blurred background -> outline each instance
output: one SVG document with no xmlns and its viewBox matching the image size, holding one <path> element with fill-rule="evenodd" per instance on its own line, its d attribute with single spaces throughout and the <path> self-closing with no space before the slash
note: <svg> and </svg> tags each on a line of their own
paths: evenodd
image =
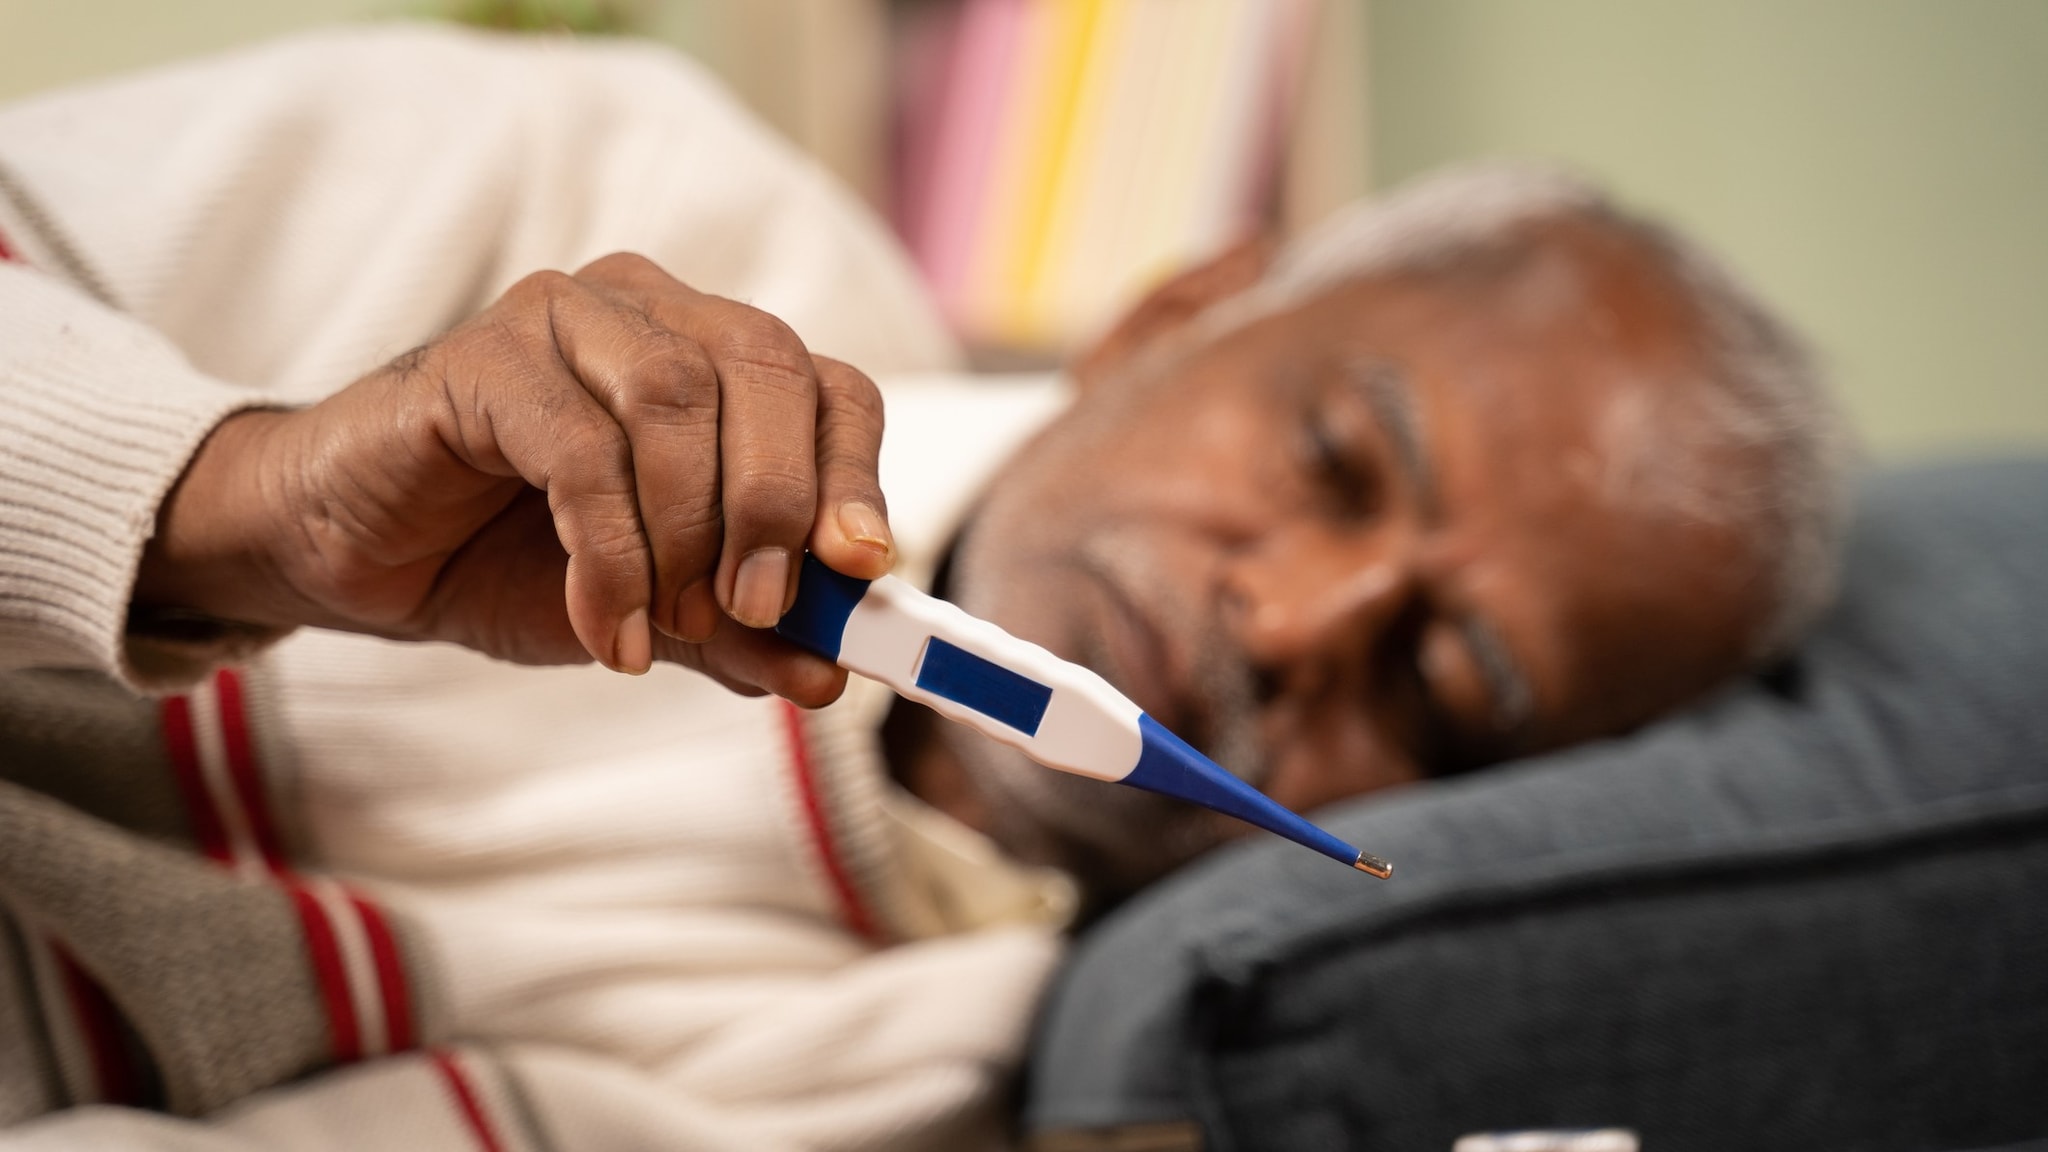
<svg viewBox="0 0 2048 1152">
<path fill-rule="evenodd" d="M 850 183 L 894 223 L 956 327 L 986 364 L 1047 363 L 1086 338 L 1153 279 L 1259 225 L 1294 231 L 1341 203 L 1450 161 L 1502 155 L 1558 159 L 1706 241 L 1790 315 L 1822 350 L 1869 446 L 1889 459 L 2048 443 L 2048 2 L 2040 0 L 1199 0 L 89 0 L 0 0 L 0 100 L 342 20 L 443 18 L 551 34 L 640 35 L 670 42 L 716 70 L 768 121 Z"/>
</svg>

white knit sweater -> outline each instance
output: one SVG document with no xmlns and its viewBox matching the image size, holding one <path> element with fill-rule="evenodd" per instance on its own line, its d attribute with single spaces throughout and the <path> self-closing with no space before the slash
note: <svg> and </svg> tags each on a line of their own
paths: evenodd
<svg viewBox="0 0 2048 1152">
<path fill-rule="evenodd" d="M 238 407 L 312 401 L 481 307 L 524 273 L 633 249 L 700 288 L 747 300 L 788 320 L 810 346 L 883 376 L 892 425 L 883 476 L 910 577 L 921 577 L 986 471 L 1060 402 L 1051 384 L 976 385 L 889 377 L 951 368 L 954 351 L 895 249 L 869 217 L 681 60 L 645 47 L 505 39 L 406 27 L 327 34 L 0 109 L 0 566 L 0 668 L 88 668 L 177 697 L 201 771 L 225 780 L 233 723 L 249 724 L 270 800 L 261 810 L 214 786 L 223 860 L 261 883 L 269 827 L 285 828 L 329 888 L 308 887 L 332 924 L 352 1041 L 365 1057 L 402 1048 L 373 956 L 374 925 L 352 913 L 337 881 L 374 896 L 425 940 L 435 1054 L 394 1055 L 259 1093 L 197 1122 L 129 1110 L 71 1110 L 0 1135 L 0 1147 L 69 1147 L 128 1139 L 168 1148 L 953 1148 L 997 1141 L 999 1094 L 1052 961 L 1068 895 L 1059 880 L 1025 872 L 886 782 L 873 734 L 881 694 L 859 690 L 819 715 L 734 696 L 673 667 L 634 680 L 592 668 L 516 669 L 458 649 L 304 631 L 253 657 L 250 700 L 209 668 L 236 653 L 148 647 L 122 635 L 128 591 L 158 503 L 208 429 Z"/>
</svg>

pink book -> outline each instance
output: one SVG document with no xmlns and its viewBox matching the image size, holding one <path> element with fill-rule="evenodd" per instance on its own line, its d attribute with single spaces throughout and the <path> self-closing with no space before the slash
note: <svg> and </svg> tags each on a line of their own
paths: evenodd
<svg viewBox="0 0 2048 1152">
<path fill-rule="evenodd" d="M 958 324 L 982 227 L 988 179 L 1006 115 L 1006 104 L 1026 0 L 967 0 L 936 134 L 928 197 L 923 212 L 922 227 L 911 237 L 914 253 L 943 310 Z"/>
<path fill-rule="evenodd" d="M 894 72 L 891 112 L 888 199 L 890 219 L 900 237 L 909 245 L 924 232 L 933 186 L 933 174 L 937 161 L 940 128 L 955 65 L 963 10 L 959 4 L 926 4 L 898 11 L 891 32 L 891 56 Z"/>
</svg>

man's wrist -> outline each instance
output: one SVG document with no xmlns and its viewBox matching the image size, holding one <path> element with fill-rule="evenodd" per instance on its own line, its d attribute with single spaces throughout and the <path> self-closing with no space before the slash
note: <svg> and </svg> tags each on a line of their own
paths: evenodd
<svg viewBox="0 0 2048 1152">
<path fill-rule="evenodd" d="M 300 623 L 292 606 L 296 598 L 276 560 L 292 519 L 273 463 L 279 436 L 295 416 L 290 412 L 256 409 L 236 413 L 219 424 L 201 445 L 159 509 L 154 533 L 145 547 L 131 598 L 131 628 L 187 627 L 213 620 L 228 629 L 272 629 Z"/>
</svg>

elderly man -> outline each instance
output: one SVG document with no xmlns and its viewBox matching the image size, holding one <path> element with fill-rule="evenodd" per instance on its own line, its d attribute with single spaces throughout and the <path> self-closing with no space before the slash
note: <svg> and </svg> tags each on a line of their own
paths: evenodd
<svg viewBox="0 0 2048 1152">
<path fill-rule="evenodd" d="M 1002 1142 L 1003 1091 L 1075 894 L 1111 900 L 1233 833 L 1210 816 L 1040 770 L 861 687 L 814 714 L 712 684 L 824 706 L 845 675 L 772 639 L 802 548 L 857 576 L 896 569 L 1106 675 L 1233 768 L 1297 808 L 1628 729 L 1781 650 L 1825 597 L 1837 516 L 1833 424 L 1794 341 L 1701 255 L 1566 180 L 1505 170 L 1449 177 L 1342 216 L 1265 266 L 1250 246 L 1165 286 L 1080 363 L 1076 385 L 944 383 L 952 350 L 877 228 L 677 61 L 642 48 L 520 44 L 414 30 L 318 37 L 0 113 L 1 322 L 0 628 L 8 671 L 0 721 L 0 1120 L 6 1147 L 145 1142 L 164 1147 L 975 1147 Z"/>
<path fill-rule="evenodd" d="M 1838 430 L 1811 369 L 1786 331 L 1695 248 L 1560 178 L 1509 170 L 1447 176 L 1340 218 L 1304 240 L 1275 273 L 1115 368 L 1095 367 L 1105 378 L 1000 472 L 964 534 L 954 591 L 964 605 L 1107 673 L 1147 707 L 1295 808 L 1623 731 L 1782 651 L 1827 598 L 1840 519 Z M 1140 884 L 1228 833 L 1219 819 L 1139 794 L 1035 771 L 1004 750 L 932 727 L 922 770 L 940 779 L 966 771 L 976 796 L 961 808 L 1015 851 L 1062 864 L 1112 889 Z"/>
</svg>

